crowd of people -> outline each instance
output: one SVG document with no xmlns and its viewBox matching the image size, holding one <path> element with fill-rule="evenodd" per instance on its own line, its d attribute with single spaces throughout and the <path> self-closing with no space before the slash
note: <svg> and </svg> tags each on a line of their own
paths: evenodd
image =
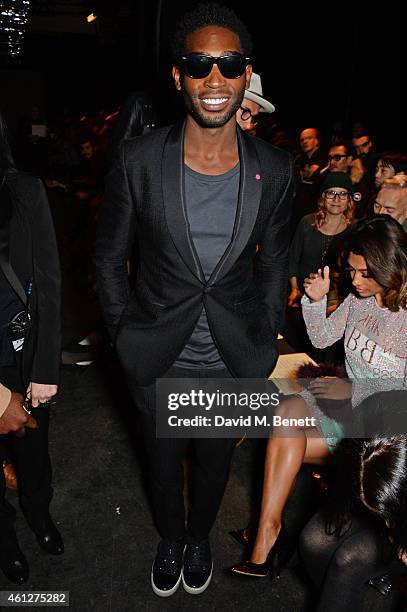
<svg viewBox="0 0 407 612">
<path fill-rule="evenodd" d="M 244 25 L 231 10 L 210 3 L 187 12 L 173 38 L 174 84 L 186 107 L 185 121 L 162 129 L 149 91 L 130 95 L 120 111 L 82 120 L 47 133 L 37 108 L 30 118 L 31 127 L 15 137 L 17 165 L 13 160 L 2 121 L 0 138 L 1 230 L 5 246 L 1 252 L 0 347 L 0 458 L 11 457 L 15 467 L 23 511 L 43 550 L 60 555 L 65 547 L 49 512 L 52 491 L 47 439 L 50 403 L 57 391 L 61 343 L 59 311 L 60 291 L 59 252 L 62 274 L 99 299 L 109 338 L 116 350 L 140 416 L 148 459 L 154 515 L 161 538 L 151 572 L 151 585 L 156 596 L 169 597 L 182 585 L 189 594 L 200 594 L 210 585 L 213 567 L 209 536 L 223 497 L 236 440 L 216 438 L 195 438 L 194 497 L 187 519 L 184 508 L 182 463 L 189 440 L 157 438 L 155 383 L 158 378 L 266 378 L 276 364 L 278 332 L 299 352 L 308 353 L 317 363 L 347 368 L 344 375 L 318 375 L 304 390 L 280 403 L 276 413 L 290 421 L 316 417 L 316 427 L 290 425 L 267 441 L 262 501 L 248 559 L 229 568 L 231 576 L 260 577 L 279 574 L 291 549 L 283 512 L 303 463 L 338 466 L 331 478 L 331 497 L 305 527 L 295 545 L 319 595 L 318 611 L 360 609 L 366 582 L 392 572 L 403 573 L 407 557 L 406 505 L 407 435 L 391 428 L 355 440 L 346 415 L 401 412 L 407 384 L 407 154 L 402 151 L 377 151 L 371 132 L 358 123 L 347 134 L 337 126 L 324 147 L 316 127 L 305 127 L 294 140 L 275 122 L 274 105 L 263 96 L 261 77 L 251 69 L 252 41 Z M 29 568 L 13 529 L 13 513 L 5 499 L 5 477 L 0 473 L 0 567 L 9 580 L 20 584 L 28 579 Z M 27 235 L 23 252 L 16 247 L 21 230 Z M 327 407 L 326 399 L 339 402 L 343 410 Z M 76 342 L 93 330 L 83 328 Z M 248 542 L 246 530 L 239 531 L 241 541 Z M 37 174 L 43 183 L 26 172 Z"/>
</svg>

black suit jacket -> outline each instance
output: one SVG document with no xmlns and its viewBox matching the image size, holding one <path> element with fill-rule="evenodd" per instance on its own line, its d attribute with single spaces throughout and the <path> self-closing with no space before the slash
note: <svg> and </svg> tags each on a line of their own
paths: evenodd
<svg viewBox="0 0 407 612">
<path fill-rule="evenodd" d="M 286 295 L 289 230 L 293 184 L 290 154 L 237 130 L 240 160 L 240 187 L 236 222 L 232 241 L 209 279 L 205 281 L 190 235 L 184 199 L 183 124 L 157 130 L 145 136 L 125 141 L 118 159 L 107 178 L 104 202 L 102 207 L 95 254 L 100 301 L 110 333 L 126 373 L 137 385 L 147 385 L 163 374 L 174 362 L 191 335 L 203 307 L 205 307 L 212 335 L 221 356 L 233 375 L 237 377 L 265 377 L 271 372 L 277 358 L 275 337 L 282 324 Z M 126 265 L 134 246 L 137 264 L 135 287 L 130 291 Z"/>
<path fill-rule="evenodd" d="M 23 373 L 24 383 L 34 382 L 46 384 L 57 384 L 59 380 L 61 345 L 60 273 L 58 252 L 52 220 L 44 187 L 41 181 L 24 173 L 11 170 L 7 173 L 3 188 L 8 190 L 7 197 L 11 197 L 12 211 L 10 222 L 1 230 L 1 248 L 7 252 L 12 269 L 20 281 L 22 288 L 26 289 L 28 281 L 34 283 L 30 303 L 30 311 L 32 319 L 32 325 L 24 344 L 23 355 Z M 21 310 L 26 305 L 22 301 Z"/>
</svg>

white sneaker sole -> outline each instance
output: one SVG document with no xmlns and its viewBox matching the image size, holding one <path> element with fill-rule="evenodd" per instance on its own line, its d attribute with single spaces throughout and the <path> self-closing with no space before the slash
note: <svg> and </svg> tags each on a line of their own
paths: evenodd
<svg viewBox="0 0 407 612">
<path fill-rule="evenodd" d="M 182 576 L 182 571 L 177 582 L 172 589 L 166 590 L 164 591 L 156 587 L 153 580 L 153 571 L 151 571 L 151 583 L 152 589 L 155 594 L 160 597 L 168 597 L 174 594 L 177 590 L 178 589 L 181 582 Z"/>
<path fill-rule="evenodd" d="M 213 570 L 213 561 L 210 574 L 207 580 L 204 584 L 204 585 L 198 588 L 194 588 L 187 585 L 184 579 L 183 571 L 181 572 L 182 578 L 183 587 L 186 592 L 193 595 L 198 595 L 202 593 L 206 590 L 209 585 L 211 581 Z"/>
</svg>

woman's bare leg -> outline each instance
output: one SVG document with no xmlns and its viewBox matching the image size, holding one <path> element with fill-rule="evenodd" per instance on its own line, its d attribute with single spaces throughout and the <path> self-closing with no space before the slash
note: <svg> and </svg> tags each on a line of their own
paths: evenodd
<svg viewBox="0 0 407 612">
<path fill-rule="evenodd" d="M 296 427 L 286 427 L 280 434 L 269 439 L 266 452 L 261 511 L 258 530 L 250 561 L 254 563 L 264 563 L 278 536 L 281 526 L 282 514 L 298 473 L 303 462 L 318 464 L 323 463 L 329 455 L 328 447 L 324 439 L 320 437 L 315 428 L 309 429 L 303 429 Z M 310 415 L 309 409 L 305 401 L 297 396 L 284 402 L 277 412 L 285 418 L 303 418 Z M 292 437 L 289 437 L 291 431 Z"/>
</svg>

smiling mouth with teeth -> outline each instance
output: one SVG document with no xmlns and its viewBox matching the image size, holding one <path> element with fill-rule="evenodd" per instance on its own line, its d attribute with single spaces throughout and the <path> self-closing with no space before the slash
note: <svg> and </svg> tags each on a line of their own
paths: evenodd
<svg viewBox="0 0 407 612">
<path fill-rule="evenodd" d="M 221 104 L 227 101 L 229 99 L 227 98 L 209 98 L 201 100 L 206 104 L 211 105 L 216 105 Z"/>
</svg>

